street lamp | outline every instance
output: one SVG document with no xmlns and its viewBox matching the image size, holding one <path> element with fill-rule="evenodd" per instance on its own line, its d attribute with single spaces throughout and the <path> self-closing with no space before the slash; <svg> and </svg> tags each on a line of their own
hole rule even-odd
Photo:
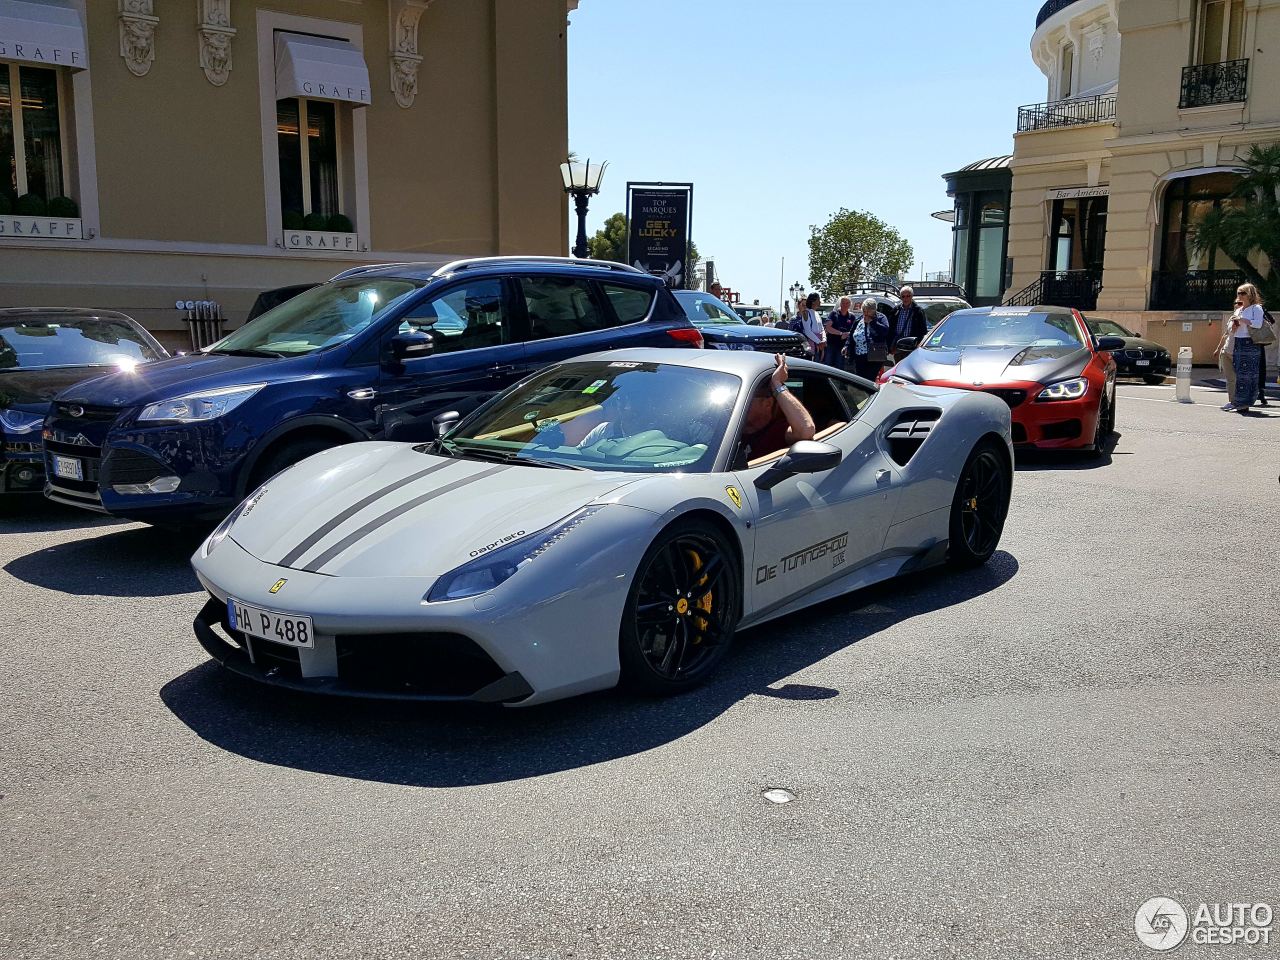
<svg viewBox="0 0 1280 960">
<path fill-rule="evenodd" d="M 799 301 L 804 292 L 804 288 L 802 284 L 797 281 L 789 288 L 792 302 L 798 313 L 799 305 Z"/>
<path fill-rule="evenodd" d="M 568 160 L 560 165 L 565 192 L 573 196 L 578 220 L 577 238 L 573 250 L 573 256 L 580 258 L 586 258 L 590 252 L 586 230 L 586 218 L 588 209 L 589 197 L 599 193 L 604 171 L 608 162 L 594 164 L 588 159 L 585 163 L 574 160 Z"/>
</svg>

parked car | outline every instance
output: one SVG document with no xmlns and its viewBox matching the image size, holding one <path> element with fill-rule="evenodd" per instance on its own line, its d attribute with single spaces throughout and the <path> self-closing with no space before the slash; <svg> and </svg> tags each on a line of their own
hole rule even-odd
<svg viewBox="0 0 1280 960">
<path fill-rule="evenodd" d="M 258 295 L 246 318 L 246 323 L 255 319 L 259 316 L 313 287 L 317 284 L 297 284 L 264 291 Z"/>
<path fill-rule="evenodd" d="M 732 308 L 736 314 L 749 325 L 758 326 L 767 326 L 772 324 L 776 318 L 771 307 L 756 305 L 737 305 Z"/>
<path fill-rule="evenodd" d="M 805 356 L 804 338 L 794 331 L 780 331 L 776 328 L 750 326 L 730 306 L 709 293 L 693 290 L 676 290 L 674 294 L 685 314 L 703 335 L 707 348 L 725 350 L 752 350 L 779 353 L 799 357 Z"/>
<path fill-rule="evenodd" d="M 798 359 L 789 365 L 788 388 L 814 419 L 817 435 L 787 448 L 748 450 L 744 435 L 749 406 L 775 370 L 772 357 L 754 352 L 687 353 L 649 348 L 586 356 L 545 369 L 459 422 L 449 423 L 435 444 L 360 443 L 330 450 L 270 480 L 225 519 L 191 558 L 208 598 L 194 621 L 196 637 L 211 657 L 238 674 L 273 686 L 326 694 L 533 704 L 623 684 L 650 694 L 678 694 L 708 679 L 729 652 L 735 632 L 904 573 L 939 567 L 972 568 L 989 561 L 1000 540 L 1013 486 L 1009 409 L 990 395 L 894 384 L 880 390 L 830 367 Z"/>
<path fill-rule="evenodd" d="M 928 328 L 931 329 L 944 318 L 957 310 L 970 309 L 971 305 L 965 300 L 958 297 L 946 296 L 916 296 L 913 301 L 924 311 Z"/>
<path fill-rule="evenodd" d="M 319 451 L 345 442 L 370 439 L 430 440 L 434 415 L 451 410 L 465 413 L 544 365 L 596 350 L 635 346 L 702 347 L 703 339 L 660 280 L 626 265 L 553 258 L 480 258 L 445 265 L 397 264 L 355 268 L 292 298 L 196 354 L 157 363 L 132 374 L 98 378 L 59 394 L 46 425 L 47 495 L 56 501 L 146 522 L 176 524 L 217 520 L 267 477 Z"/>
<path fill-rule="evenodd" d="M 917 344 L 913 337 L 899 341 L 898 348 L 911 351 L 880 379 L 984 391 L 1000 397 L 1011 407 L 1013 443 L 1044 449 L 1078 449 L 1100 457 L 1114 428 L 1116 364 L 1110 352 L 1124 346 L 1120 337 L 1093 337 L 1077 310 L 1054 306 L 986 307 L 953 312 Z"/>
<path fill-rule="evenodd" d="M 138 365 L 167 357 L 165 349 L 140 325 L 126 315 L 112 311 L 77 308 L 0 308 L 0 431 L 4 445 L 0 449 L 0 494 L 41 492 L 46 480 L 40 434 L 55 395 L 68 387 L 111 371 L 123 371 L 129 377 Z"/>
<path fill-rule="evenodd" d="M 1091 333 L 1096 337 L 1116 337 L 1124 339 L 1124 348 L 1112 351 L 1112 356 L 1116 363 L 1118 375 L 1140 377 L 1149 384 L 1162 384 L 1171 371 L 1172 363 L 1170 351 L 1158 343 L 1140 337 L 1117 322 L 1107 319 L 1088 317 L 1086 323 Z"/>
</svg>

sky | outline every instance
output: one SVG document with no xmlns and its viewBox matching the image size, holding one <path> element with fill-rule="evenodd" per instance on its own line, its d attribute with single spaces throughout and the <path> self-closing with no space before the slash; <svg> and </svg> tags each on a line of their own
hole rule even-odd
<svg viewBox="0 0 1280 960">
<path fill-rule="evenodd" d="M 929 215 L 951 207 L 942 176 L 973 161 L 1011 152 L 1017 106 L 1046 100 L 1046 81 L 1030 57 L 1029 46 L 1041 0 L 891 0 L 582 0 L 568 30 L 570 148 L 581 159 L 608 160 L 602 192 L 591 203 L 587 229 L 593 234 L 610 214 L 624 210 L 627 181 L 694 183 L 692 236 L 703 258 L 714 258 L 721 283 L 740 293 L 744 301 L 779 306 L 779 285 L 808 284 L 808 227 L 823 224 L 841 207 L 871 212 L 898 230 L 912 244 L 917 258 L 910 276 L 950 269 L 951 227 Z"/>
</svg>

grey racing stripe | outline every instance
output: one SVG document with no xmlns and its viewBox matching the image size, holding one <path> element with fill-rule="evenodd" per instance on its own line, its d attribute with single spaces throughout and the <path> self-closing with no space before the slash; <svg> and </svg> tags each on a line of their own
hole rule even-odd
<svg viewBox="0 0 1280 960">
<path fill-rule="evenodd" d="M 449 460 L 434 465 L 386 486 L 363 498 L 322 525 L 280 560 L 279 565 L 289 567 L 327 535 L 356 514 L 376 501 L 408 484 L 461 462 L 457 460 Z"/>
<path fill-rule="evenodd" d="M 421 505 L 452 491 L 509 469 L 507 465 L 499 465 L 462 479 L 452 482 L 404 503 L 367 523 L 322 553 L 314 560 L 302 567 L 305 571 L 318 573 L 322 567 L 373 531 Z"/>
</svg>

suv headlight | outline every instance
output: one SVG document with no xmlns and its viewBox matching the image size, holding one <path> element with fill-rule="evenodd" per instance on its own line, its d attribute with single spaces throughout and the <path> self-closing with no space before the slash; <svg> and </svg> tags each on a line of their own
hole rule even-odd
<svg viewBox="0 0 1280 960">
<path fill-rule="evenodd" d="M 1081 377 L 1055 383 L 1048 386 L 1037 396 L 1037 401 L 1076 400 L 1086 395 L 1088 388 L 1088 382 L 1086 378 Z"/>
<path fill-rule="evenodd" d="M 482 594 L 497 587 L 564 537 L 585 520 L 603 508 L 603 504 L 583 508 L 543 529 L 500 548 L 487 552 L 440 577 L 423 599 L 428 602 L 464 599 Z"/>
<path fill-rule="evenodd" d="M 18 410 L 5 409 L 0 411 L 0 422 L 5 430 L 17 434 L 31 433 L 41 428 L 44 418 L 40 415 Z"/>
<path fill-rule="evenodd" d="M 142 421 L 168 421 L 185 423 L 212 420 L 233 410 L 260 390 L 265 384 L 260 383 L 199 392 L 152 404 L 143 409 L 138 419 Z"/>
</svg>

